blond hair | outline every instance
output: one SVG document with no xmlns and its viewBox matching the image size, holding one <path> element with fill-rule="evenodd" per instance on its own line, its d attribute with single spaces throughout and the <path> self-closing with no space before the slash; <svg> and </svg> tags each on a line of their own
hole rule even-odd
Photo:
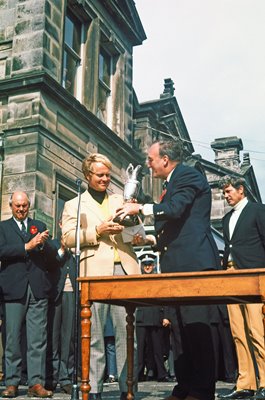
<svg viewBox="0 0 265 400">
<path fill-rule="evenodd" d="M 108 168 L 111 169 L 112 167 L 111 161 L 104 155 L 99 153 L 93 153 L 85 158 L 82 163 L 82 171 L 85 177 L 90 173 L 88 172 L 93 172 L 93 163 L 95 163 L 99 162 L 103 164 Z"/>
</svg>

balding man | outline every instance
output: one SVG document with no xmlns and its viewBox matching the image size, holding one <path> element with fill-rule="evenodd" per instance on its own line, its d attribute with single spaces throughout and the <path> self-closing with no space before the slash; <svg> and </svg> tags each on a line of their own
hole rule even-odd
<svg viewBox="0 0 265 400">
<path fill-rule="evenodd" d="M 152 170 L 152 177 L 164 179 L 164 187 L 159 204 L 151 204 L 127 203 L 118 211 L 117 215 L 123 218 L 127 215 L 143 214 L 144 216 L 153 215 L 157 237 L 157 249 L 160 253 L 160 265 L 162 273 L 181 272 L 194 272 L 220 268 L 220 260 L 217 247 L 211 232 L 210 223 L 211 199 L 211 189 L 205 177 L 197 170 L 182 163 L 184 151 L 182 143 L 178 138 L 174 140 L 161 140 L 152 144 L 148 150 L 147 166 Z M 211 324 L 219 321 L 217 306 L 193 305 L 181 305 L 175 307 L 175 314 L 178 325 L 174 333 L 177 343 L 181 338 L 182 353 L 175 362 L 175 374 L 178 382 L 171 395 L 164 400 L 215 400 L 215 367 L 214 350 L 211 329 Z"/>
<path fill-rule="evenodd" d="M 44 389 L 46 345 L 47 306 L 50 287 L 47 271 L 48 265 L 52 265 L 51 260 L 55 260 L 56 254 L 56 249 L 52 244 L 49 238 L 49 233 L 44 223 L 40 221 L 32 219 L 28 216 L 30 205 L 30 201 L 27 194 L 21 191 L 17 191 L 12 194 L 9 204 L 12 212 L 12 217 L 5 221 L 0 222 L 0 254 L 1 266 L 0 279 L 1 291 L 4 303 L 4 316 L 6 331 L 5 364 L 5 376 L 6 388 L 2 393 L 2 397 L 7 398 L 17 397 L 19 384 L 21 376 L 21 351 L 20 340 L 22 323 L 26 320 L 27 346 L 27 367 L 29 388 L 27 396 L 41 398 L 52 397 L 53 392 Z"/>
</svg>

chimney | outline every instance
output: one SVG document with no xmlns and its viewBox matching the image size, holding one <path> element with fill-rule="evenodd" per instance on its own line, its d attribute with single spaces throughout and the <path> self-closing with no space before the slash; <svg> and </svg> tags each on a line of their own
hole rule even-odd
<svg viewBox="0 0 265 400">
<path fill-rule="evenodd" d="M 171 97 L 175 96 L 174 95 L 175 88 L 174 87 L 174 83 L 171 78 L 166 78 L 168 79 L 164 79 L 164 89 L 163 94 L 160 95 L 160 98 Z"/>
<path fill-rule="evenodd" d="M 215 162 L 216 164 L 240 173 L 240 152 L 243 148 L 242 140 L 235 136 L 230 137 L 218 138 L 214 140 L 215 141 L 210 144 L 215 153 Z"/>
<path fill-rule="evenodd" d="M 243 158 L 242 167 L 245 167 L 250 166 L 250 157 L 248 152 L 243 154 Z"/>
</svg>

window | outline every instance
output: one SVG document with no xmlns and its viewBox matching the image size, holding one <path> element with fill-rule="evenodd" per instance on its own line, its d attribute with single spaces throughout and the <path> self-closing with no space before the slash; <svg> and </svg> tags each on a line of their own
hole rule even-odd
<svg viewBox="0 0 265 400">
<path fill-rule="evenodd" d="M 81 58 L 80 54 L 81 50 L 81 32 L 82 24 L 68 9 L 65 21 L 64 51 L 63 60 L 63 73 L 62 84 L 65 89 L 75 96 L 77 95 L 77 77 L 78 67 L 80 66 Z"/>
<path fill-rule="evenodd" d="M 106 53 L 103 49 L 100 49 L 99 56 L 99 76 L 98 99 L 98 116 L 107 124 L 107 102 L 111 92 L 110 86 L 111 84 L 111 56 Z"/>
<path fill-rule="evenodd" d="M 111 59 L 109 55 L 107 55 L 107 53 L 102 50 L 101 49 L 99 56 L 99 78 L 100 82 L 104 83 L 109 89 L 110 86 L 110 73 Z"/>
<path fill-rule="evenodd" d="M 77 194 L 72 181 L 69 186 L 67 179 L 63 177 L 56 174 L 56 192 L 57 196 L 56 201 L 56 214 L 55 218 L 56 222 L 55 227 L 55 237 L 59 238 L 61 236 L 61 232 L 58 223 L 61 217 L 65 202 L 77 196 Z"/>
</svg>

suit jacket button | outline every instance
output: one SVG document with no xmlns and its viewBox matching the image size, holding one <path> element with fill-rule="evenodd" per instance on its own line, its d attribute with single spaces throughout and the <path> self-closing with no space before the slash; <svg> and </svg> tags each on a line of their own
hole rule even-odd
<svg viewBox="0 0 265 400">
<path fill-rule="evenodd" d="M 229 248 L 232 248 L 233 247 L 231 243 L 229 246 Z"/>
<path fill-rule="evenodd" d="M 166 247 L 164 247 L 164 251 L 167 251 L 168 248 Z"/>
</svg>

